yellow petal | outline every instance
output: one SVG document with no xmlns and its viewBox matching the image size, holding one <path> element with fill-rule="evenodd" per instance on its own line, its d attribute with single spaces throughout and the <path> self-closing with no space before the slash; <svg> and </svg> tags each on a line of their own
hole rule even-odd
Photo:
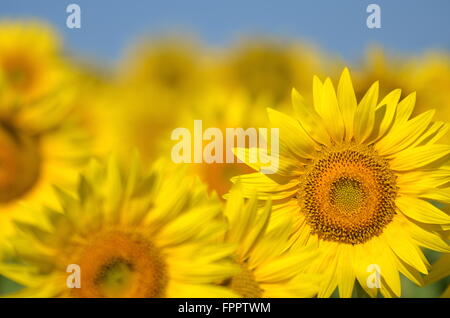
<svg viewBox="0 0 450 318">
<path fill-rule="evenodd" d="M 354 131 L 355 137 L 357 141 L 362 142 L 366 140 L 370 136 L 372 132 L 374 127 L 375 117 L 375 111 L 377 104 L 378 99 L 379 85 L 376 81 L 370 88 L 359 104 L 356 110 L 354 122 Z"/>
<path fill-rule="evenodd" d="M 352 295 L 353 288 L 355 277 L 353 266 L 354 255 L 353 254 L 353 246 L 342 245 L 338 247 L 339 249 L 338 254 L 339 259 L 338 261 L 339 263 L 336 270 L 337 274 L 337 280 L 339 288 L 339 294 L 341 298 L 350 298 Z"/>
<path fill-rule="evenodd" d="M 396 155 L 392 160 L 390 164 L 393 170 L 410 170 L 422 167 L 433 162 L 442 158 L 450 153 L 450 145 L 431 145 L 429 146 L 421 146 L 414 148 L 409 148 L 398 153 Z"/>
<path fill-rule="evenodd" d="M 397 126 L 397 128 L 392 130 L 382 139 L 377 143 L 377 150 L 383 155 L 387 156 L 400 151 L 413 144 L 425 131 L 430 124 L 434 116 L 435 112 L 434 110 L 430 110 L 401 125 Z"/>
<path fill-rule="evenodd" d="M 384 232 L 386 240 L 393 251 L 400 259 L 422 273 L 427 274 L 428 272 L 426 265 L 423 261 L 422 253 L 418 247 L 412 242 L 410 238 L 406 236 L 403 229 L 399 226 L 393 222 L 386 228 Z"/>
<path fill-rule="evenodd" d="M 343 121 L 345 126 L 345 137 L 347 141 L 350 141 L 353 136 L 353 123 L 356 110 L 357 106 L 357 102 L 349 71 L 346 67 L 341 75 L 338 86 L 337 95 L 339 105 L 342 112 Z"/>
<path fill-rule="evenodd" d="M 299 181 L 294 178 L 284 178 L 285 180 L 280 180 L 281 178 L 274 179 L 271 175 L 265 175 L 261 173 L 257 172 L 258 173 L 247 174 L 234 177 L 230 180 L 234 183 L 240 181 L 242 184 L 242 192 L 245 197 L 250 197 L 256 190 L 258 193 L 258 197 L 261 199 L 281 199 L 293 196 L 298 190 L 298 185 Z"/>
<path fill-rule="evenodd" d="M 377 108 L 384 106 L 382 105 L 386 105 L 386 110 L 385 115 L 380 125 L 379 134 L 380 137 L 384 136 L 387 131 L 391 128 L 393 122 L 397 107 L 397 105 L 401 95 L 401 89 L 397 89 L 387 94 L 379 104 Z"/>
<path fill-rule="evenodd" d="M 341 112 L 333 85 L 330 79 L 328 77 L 323 85 L 321 102 L 322 107 L 316 108 L 318 113 L 323 119 L 327 129 L 332 139 L 336 142 L 340 142 L 343 140 L 345 132 L 345 128 Z"/>
<path fill-rule="evenodd" d="M 404 123 L 409 119 L 414 109 L 415 104 L 416 100 L 416 94 L 415 92 L 410 94 L 399 103 L 397 107 L 397 111 L 395 119 L 394 126 L 402 125 Z"/>
<path fill-rule="evenodd" d="M 402 213 L 411 218 L 418 221 L 423 223 L 436 224 L 446 224 L 450 223 L 450 218 L 447 214 L 436 207 L 430 203 L 420 199 L 412 197 L 406 196 L 401 196 L 396 199 L 396 204 Z"/>
<path fill-rule="evenodd" d="M 268 116 L 273 128 L 278 128 L 280 133 L 280 142 L 285 143 L 290 150 L 296 155 L 303 158 L 312 158 L 315 151 L 316 145 L 309 135 L 308 135 L 300 124 L 300 123 L 290 116 L 284 114 L 275 110 L 268 108 Z"/>
<path fill-rule="evenodd" d="M 330 145 L 330 137 L 324 124 L 322 119 L 319 115 L 314 108 L 307 104 L 302 96 L 294 89 L 292 91 L 292 101 L 295 115 L 301 125 L 310 136 L 317 142 L 324 145 Z"/>
</svg>

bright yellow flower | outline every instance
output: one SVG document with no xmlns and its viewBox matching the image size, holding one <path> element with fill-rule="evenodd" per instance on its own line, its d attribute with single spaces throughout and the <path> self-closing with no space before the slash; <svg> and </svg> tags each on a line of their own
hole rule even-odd
<svg viewBox="0 0 450 318">
<path fill-rule="evenodd" d="M 274 198 L 274 224 L 284 216 L 292 217 L 295 229 L 292 238 L 294 246 L 314 245 L 322 254 L 310 264 L 310 271 L 325 274 L 318 297 L 328 297 L 338 285 L 340 296 L 347 297 L 351 296 L 355 278 L 370 295 L 376 296 L 378 283 L 368 284 L 368 279 L 376 278 L 378 268 L 381 272 L 380 292 L 385 296 L 400 296 L 401 290 L 399 271 L 416 284 L 423 284 L 420 273 L 428 274 L 429 264 L 419 247 L 423 247 L 448 253 L 449 247 L 439 234 L 443 226 L 449 226 L 450 217 L 427 200 L 449 203 L 450 199 L 448 184 L 450 177 L 448 170 L 441 168 L 450 153 L 450 145 L 435 143 L 446 131 L 448 125 L 441 122 L 433 122 L 434 111 L 429 111 L 411 119 L 415 101 L 415 94 L 409 95 L 400 102 L 400 90 L 395 90 L 379 101 L 378 96 L 378 83 L 373 84 L 361 101 L 357 102 L 348 70 L 343 71 L 336 93 L 330 78 L 323 83 L 315 76 L 313 83 L 313 107 L 293 90 L 294 118 L 273 110 L 269 110 L 269 117 L 273 126 L 280 129 L 280 167 L 274 175 L 258 173 L 240 176 L 245 192 L 257 190 L 262 198 Z M 240 158 L 249 163 L 248 151 Z M 262 164 L 252 164 L 258 171 Z"/>
<path fill-rule="evenodd" d="M 2 250 L 6 247 L 2 238 L 11 231 L 11 218 L 30 217 L 34 219 L 39 218 L 29 214 L 22 209 L 23 201 L 52 204 L 54 198 L 51 187 L 53 183 L 57 182 L 63 185 L 76 181 L 77 171 L 87 157 L 89 149 L 86 136 L 68 117 L 73 96 L 71 91 L 61 91 L 57 94 L 40 101 L 32 103 L 10 103 L 1 101 L 1 97 L 8 93 L 0 89 L 0 239 Z"/>
<path fill-rule="evenodd" d="M 47 223 L 46 227 L 22 223 L 17 224 L 22 230 L 21 236 L 11 238 L 17 253 L 18 264 L 3 263 L 0 267 L 1 273 L 27 287 L 17 295 L 24 297 L 180 297 L 226 297 L 234 295 L 225 288 L 213 284 L 235 274 L 236 268 L 231 262 L 232 246 L 223 245 L 219 240 L 226 228 L 220 217 L 221 205 L 217 197 L 208 197 L 205 187 L 194 178 L 186 177 L 183 171 L 175 170 L 164 162 L 158 162 L 149 173 L 143 173 L 136 161 L 132 161 L 126 173 L 111 159 L 107 165 L 92 163 L 86 173 L 82 173 L 76 194 L 58 189 L 58 195 L 61 205 L 61 211 L 45 208 L 41 212 L 46 215 Z M 68 288 L 67 283 L 69 275 L 66 270 L 71 263 L 79 266 L 81 288 Z"/>
<path fill-rule="evenodd" d="M 226 282 L 227 286 L 242 297 L 249 298 L 267 297 L 272 298 L 295 297 L 311 297 L 317 294 L 319 282 L 316 275 L 305 274 L 308 263 L 317 255 L 311 250 L 289 250 L 289 235 L 292 223 L 287 220 L 275 228 L 269 231 L 268 226 L 271 214 L 271 205 L 269 201 L 259 214 L 258 211 L 258 202 L 256 193 L 246 202 L 243 197 L 239 186 L 235 186 L 229 195 L 225 210 L 225 216 L 228 222 L 228 229 L 225 235 L 225 241 L 237 245 L 235 260 L 240 266 L 241 271 Z"/>
<path fill-rule="evenodd" d="M 37 22 L 14 22 L 4 21 L 0 23 L 0 83 L 6 87 L 11 100 L 19 99 L 25 102 L 38 99 L 53 93 L 57 89 L 61 86 L 63 79 L 67 77 L 67 68 L 61 56 L 61 49 L 58 37 L 54 34 L 53 30 L 43 23 Z"/>
</svg>

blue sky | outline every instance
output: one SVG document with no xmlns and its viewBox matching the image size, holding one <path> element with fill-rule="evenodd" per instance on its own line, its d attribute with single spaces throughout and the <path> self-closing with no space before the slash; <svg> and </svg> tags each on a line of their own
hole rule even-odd
<svg viewBox="0 0 450 318">
<path fill-rule="evenodd" d="M 428 49 L 443 49 L 450 50 L 450 0 L 444 0 L 340 0 L 313 0 L 307 1 L 295 0 L 229 0 L 225 1 L 201 0 L 168 0 L 164 1 L 140 0 L 27 0 L 0 0 L 0 18 L 21 18 L 33 17 L 43 19 L 54 25 L 64 37 L 67 46 L 76 53 L 109 61 L 113 61 L 121 56 L 123 49 L 137 37 L 144 34 L 159 34 L 163 32 L 183 30 L 195 35 L 204 43 L 216 46 L 226 45 L 242 35 L 249 34 L 259 34 L 288 39 L 297 39 L 309 41 L 321 48 L 351 61 L 355 60 L 363 54 L 367 45 L 376 43 L 393 52 L 419 54 Z M 71 3 L 77 3 L 81 8 L 82 29 L 67 29 L 66 24 L 66 6 Z M 366 25 L 367 15 L 366 8 L 369 3 L 375 3 L 381 6 L 382 29 L 368 29 Z"/>
</svg>

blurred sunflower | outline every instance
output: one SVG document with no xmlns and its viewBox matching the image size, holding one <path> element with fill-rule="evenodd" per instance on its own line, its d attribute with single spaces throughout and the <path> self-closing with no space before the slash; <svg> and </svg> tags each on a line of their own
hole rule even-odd
<svg viewBox="0 0 450 318">
<path fill-rule="evenodd" d="M 10 98 L 12 101 L 19 100 L 26 102 L 41 98 L 50 94 L 61 86 L 64 79 L 68 78 L 68 72 L 67 67 L 61 56 L 61 48 L 59 39 L 50 27 L 41 22 L 22 22 L 2 21 L 0 24 L 0 83 L 7 88 L 8 96 L 3 96 L 3 98 Z"/>
<path fill-rule="evenodd" d="M 266 123 L 266 119 L 262 112 L 270 103 L 266 100 L 261 98 L 252 102 L 249 97 L 245 92 L 239 92 L 229 93 L 222 90 L 211 89 L 203 94 L 189 109 L 184 115 L 180 125 L 184 127 L 189 127 L 190 131 L 193 131 L 193 121 L 201 118 L 204 131 L 205 129 L 212 127 L 220 129 L 224 138 L 223 163 L 195 163 L 190 165 L 191 171 L 198 175 L 210 188 L 222 196 L 230 190 L 231 184 L 230 179 L 234 176 L 252 171 L 243 163 L 238 163 L 235 157 L 235 163 L 226 163 L 227 152 L 234 156 L 231 149 L 226 141 L 226 128 L 241 128 L 245 130 L 251 128 L 263 127 Z M 204 147 L 211 141 L 204 141 Z"/>
<path fill-rule="evenodd" d="M 204 66 L 205 59 L 195 43 L 184 38 L 178 37 L 168 37 L 164 39 L 156 39 L 152 41 L 143 40 L 131 49 L 123 63 L 121 72 L 119 76 L 125 85 L 135 86 L 148 89 L 157 90 L 164 94 L 168 94 L 175 98 L 179 101 L 180 94 L 192 96 L 199 92 L 202 87 L 206 84 L 204 77 L 205 73 Z"/>
<path fill-rule="evenodd" d="M 309 90 L 310 84 L 310 78 L 320 70 L 320 56 L 318 52 L 304 45 L 284 43 L 268 39 L 242 41 L 226 58 L 222 66 L 223 70 L 221 75 L 226 79 L 220 84 L 224 87 L 238 88 L 238 90 L 245 89 L 248 94 L 253 98 L 263 97 L 270 98 L 277 104 L 283 104 L 284 101 L 288 101 L 290 94 L 289 87 L 301 87 Z"/>
<path fill-rule="evenodd" d="M 109 143 L 127 159 L 130 149 L 137 148 L 145 161 L 150 161 L 164 154 L 170 154 L 170 137 L 171 131 L 179 126 L 180 122 L 191 109 L 197 98 L 207 91 L 208 82 L 205 78 L 204 59 L 195 42 L 175 37 L 151 41 L 145 40 L 133 48 L 123 61 L 116 80 L 108 93 L 109 97 L 104 100 L 107 106 L 105 114 L 107 119 L 106 124 L 110 129 L 105 129 L 112 137 Z"/>
<path fill-rule="evenodd" d="M 239 186 L 235 185 L 230 192 L 225 210 L 225 216 L 228 222 L 228 229 L 225 235 L 225 241 L 237 245 L 235 260 L 240 266 L 240 272 L 227 281 L 226 285 L 237 294 L 246 298 L 254 298 L 267 297 L 272 298 L 295 297 L 311 297 L 317 294 L 319 283 L 317 276 L 305 274 L 308 263 L 316 256 L 315 250 L 307 249 L 289 251 L 289 236 L 291 224 L 288 220 L 272 230 L 267 230 L 271 213 L 271 202 L 267 203 L 260 213 L 258 213 L 258 202 L 256 194 L 246 202 L 243 197 Z"/>
<path fill-rule="evenodd" d="M 221 297 L 234 296 L 227 289 L 212 284 L 234 274 L 236 269 L 231 262 L 233 247 L 221 244 L 218 240 L 223 233 L 225 225 L 220 219 L 221 205 L 217 197 L 208 197 L 204 186 L 195 179 L 186 177 L 183 171 L 172 169 L 163 162 L 156 163 L 150 173 L 143 173 L 135 159 L 126 173 L 111 159 L 107 165 L 93 162 L 81 176 L 76 194 L 57 188 L 62 210 L 43 208 L 47 221 L 46 227 L 17 221 L 17 226 L 22 230 L 19 236 L 12 238 L 17 254 L 19 264 L 0 264 L 0 270 L 4 275 L 27 287 L 13 296 L 30 297 L 186 297 Z M 80 288 L 67 288 L 68 275 L 66 269 L 71 263 L 80 266 Z"/>
<path fill-rule="evenodd" d="M 400 272 L 419 286 L 424 282 L 419 273 L 428 274 L 429 263 L 419 247 L 423 247 L 442 252 L 449 252 L 449 245 L 441 238 L 442 227 L 450 224 L 450 216 L 426 200 L 449 203 L 449 172 L 441 167 L 450 153 L 450 145 L 435 143 L 447 132 L 448 124 L 433 121 L 434 111 L 429 111 L 411 119 L 415 101 L 415 93 L 399 102 L 401 91 L 396 89 L 378 102 L 378 82 L 374 83 L 358 104 L 348 70 L 344 69 L 336 92 L 330 79 L 323 83 L 315 76 L 313 83 L 313 107 L 293 90 L 294 118 L 270 109 L 269 116 L 272 126 L 280 129 L 280 154 L 264 154 L 279 156 L 280 168 L 271 175 L 265 175 L 259 172 L 238 177 L 242 182 L 246 195 L 257 189 L 263 199 L 270 197 L 275 200 L 273 216 L 275 225 L 285 216 L 291 218 L 295 228 L 292 237 L 293 247 L 314 244 L 321 253 L 310 265 L 310 271 L 324 274 L 323 282 L 318 297 L 329 297 L 338 285 L 340 297 L 351 297 L 355 278 L 371 297 L 377 295 L 377 288 L 370 288 L 367 280 L 369 275 L 366 271 L 377 266 L 381 269 L 381 293 L 386 297 L 401 295 Z M 241 159 L 259 171 L 262 165 L 249 162 L 248 149 L 236 151 Z"/>
<path fill-rule="evenodd" d="M 181 105 L 174 106 L 172 97 L 166 94 L 160 94 L 158 90 L 149 89 L 143 90 L 136 87 L 125 87 L 113 85 L 106 90 L 108 93 L 103 100 L 100 100 L 101 106 L 101 111 L 93 119 L 98 118 L 102 119 L 102 133 L 99 137 L 100 143 L 103 143 L 103 150 L 113 149 L 124 162 L 129 159 L 130 150 L 137 149 L 145 162 L 150 162 L 161 156 L 169 156 L 172 143 L 170 138 L 172 130 L 180 126 L 183 118 L 186 118 L 188 110 L 182 107 L 174 111 L 173 107 L 177 108 Z M 180 104 L 186 105 L 186 101 L 180 101 Z"/>
<path fill-rule="evenodd" d="M 63 185 L 76 181 L 77 170 L 85 161 L 89 153 L 89 145 L 85 134 L 68 117 L 73 96 L 71 91 L 64 91 L 40 101 L 32 103 L 11 103 L 2 101 L 4 90 L 0 90 L 0 237 L 2 250 L 6 248 L 2 238 L 12 230 L 10 219 L 16 217 L 38 219 L 37 215 L 31 215 L 22 209 L 23 201 L 52 203 L 54 198 L 52 194 L 51 185 L 56 182 Z"/>
</svg>

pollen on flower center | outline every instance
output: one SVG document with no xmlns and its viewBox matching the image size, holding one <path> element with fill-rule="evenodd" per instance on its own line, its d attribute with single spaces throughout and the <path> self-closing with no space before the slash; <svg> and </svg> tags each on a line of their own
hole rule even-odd
<svg viewBox="0 0 450 318">
<path fill-rule="evenodd" d="M 122 232 L 111 232 L 97 236 L 90 244 L 84 246 L 78 265 L 81 269 L 81 288 L 73 290 L 73 296 L 77 297 L 98 298 L 155 298 L 164 297 L 167 279 L 165 262 L 160 252 L 150 241 L 139 235 Z"/>
<path fill-rule="evenodd" d="M 332 205 L 337 207 L 342 211 L 347 213 L 351 213 L 358 210 L 358 209 L 363 203 L 366 196 L 364 190 L 362 183 L 358 180 L 346 177 L 342 177 L 334 182 L 331 187 L 330 194 L 330 201 Z"/>
<path fill-rule="evenodd" d="M 19 132 L 14 128 L 4 123 L 0 122 L 0 203 L 8 203 L 13 200 L 21 198 L 25 194 L 32 189 L 38 179 L 40 172 L 41 161 L 38 146 L 38 140 L 24 135 Z"/>
<path fill-rule="evenodd" d="M 259 284 L 255 279 L 254 274 L 249 270 L 245 264 L 241 264 L 241 272 L 232 278 L 229 283 L 229 287 L 235 292 L 239 295 L 245 298 L 259 298 L 263 295 L 263 290 L 259 285 Z"/>
<path fill-rule="evenodd" d="M 380 234 L 385 226 L 390 223 L 395 213 L 395 199 L 397 191 L 396 178 L 385 159 L 380 157 L 371 147 L 357 146 L 349 144 L 334 147 L 330 149 L 325 149 L 311 165 L 303 177 L 301 189 L 298 196 L 301 212 L 305 214 L 307 222 L 321 239 L 352 244 L 364 243 L 372 237 Z"/>
</svg>

